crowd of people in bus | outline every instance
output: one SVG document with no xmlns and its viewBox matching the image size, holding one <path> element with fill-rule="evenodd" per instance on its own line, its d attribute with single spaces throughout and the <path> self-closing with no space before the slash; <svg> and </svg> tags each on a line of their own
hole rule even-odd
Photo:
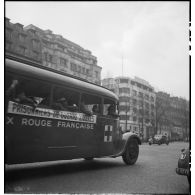
<svg viewBox="0 0 195 195">
<path fill-rule="evenodd" d="M 11 84 L 6 91 L 6 101 L 10 101 L 10 100 L 23 104 L 29 105 L 33 107 L 34 108 L 38 107 L 47 108 L 45 105 L 49 104 L 49 97 L 40 98 L 36 97 L 28 97 L 26 94 L 23 85 L 25 84 L 20 84 L 18 80 L 14 79 Z M 100 114 L 100 105 L 98 104 L 94 104 L 91 110 L 89 108 L 85 102 L 85 98 L 81 98 L 80 105 L 74 103 L 70 100 L 68 101 L 66 97 L 62 96 L 54 101 L 53 102 L 51 106 L 52 109 L 64 111 L 79 112 L 79 110 L 83 113 L 89 116 L 96 114 Z M 107 115 L 117 117 L 118 115 L 116 112 L 116 107 L 114 104 L 110 104 L 107 109 Z"/>
</svg>

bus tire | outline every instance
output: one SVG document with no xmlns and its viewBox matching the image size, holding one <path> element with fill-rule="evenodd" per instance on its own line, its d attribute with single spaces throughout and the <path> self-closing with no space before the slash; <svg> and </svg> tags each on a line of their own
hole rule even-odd
<svg viewBox="0 0 195 195">
<path fill-rule="evenodd" d="M 125 165 L 131 165 L 135 164 L 135 163 L 137 160 L 139 153 L 139 148 L 138 141 L 135 139 L 130 139 L 127 144 L 125 151 L 122 156 L 123 161 L 127 164 Z"/>
</svg>

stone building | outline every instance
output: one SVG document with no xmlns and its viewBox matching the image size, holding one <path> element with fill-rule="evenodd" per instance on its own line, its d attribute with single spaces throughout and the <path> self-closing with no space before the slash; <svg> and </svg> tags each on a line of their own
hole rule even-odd
<svg viewBox="0 0 195 195">
<path fill-rule="evenodd" d="M 41 44 L 38 34 L 37 36 L 33 30 L 29 30 L 29 31 L 24 30 L 23 25 L 19 23 L 13 24 L 12 24 L 8 18 L 5 18 L 5 31 L 6 35 L 5 42 L 5 50 L 7 55 L 11 55 L 16 56 L 20 58 L 24 58 L 35 62 L 41 64 L 42 60 L 41 49 Z"/>
<path fill-rule="evenodd" d="M 97 65 L 97 57 L 93 56 L 91 52 L 72 42 L 64 38 L 63 36 L 55 34 L 50 30 L 43 30 L 31 24 L 25 27 L 20 24 L 12 24 L 7 17 L 6 20 L 6 53 L 9 54 L 15 55 L 21 58 L 27 58 L 33 61 L 40 63 L 40 65 L 46 66 L 59 71 L 63 72 L 85 79 L 89 81 L 100 85 L 101 81 L 101 67 Z"/>
<path fill-rule="evenodd" d="M 155 102 L 156 96 L 153 87 L 146 81 L 137 77 L 133 79 L 129 77 L 117 77 L 115 78 L 107 78 L 102 80 L 102 85 L 116 93 L 119 97 L 119 107 L 120 121 L 121 127 L 123 131 L 131 131 L 136 132 L 142 136 L 144 140 L 148 140 L 149 136 L 154 134 L 155 124 Z"/>
</svg>

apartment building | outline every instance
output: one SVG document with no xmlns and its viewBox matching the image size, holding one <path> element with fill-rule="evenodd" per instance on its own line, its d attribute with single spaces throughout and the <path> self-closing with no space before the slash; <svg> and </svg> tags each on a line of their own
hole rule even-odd
<svg viewBox="0 0 195 195">
<path fill-rule="evenodd" d="M 12 24 L 8 18 L 6 18 L 6 26 L 5 24 L 6 32 L 6 53 L 18 56 L 18 57 L 27 59 L 38 62 L 40 65 L 49 67 L 52 69 L 58 70 L 87 80 L 100 85 L 101 81 L 101 72 L 102 68 L 97 65 L 97 58 L 92 55 L 91 51 L 87 50 L 83 48 L 77 44 L 70 41 L 66 39 L 62 36 L 54 33 L 50 30 L 43 30 L 31 24 L 25 27 L 21 24 Z"/>
<path fill-rule="evenodd" d="M 190 116 L 189 107 L 189 101 L 185 100 L 184 98 L 178 97 L 170 96 L 170 94 L 160 91 L 156 93 L 156 121 L 157 129 L 158 133 L 167 134 L 172 140 L 185 139 L 189 139 L 189 120 Z"/>
<path fill-rule="evenodd" d="M 35 62 L 40 64 L 41 66 L 42 60 L 41 47 L 41 43 L 39 37 L 33 30 L 25 31 L 22 24 L 18 23 L 14 24 L 10 22 L 10 19 L 6 18 L 5 19 L 5 50 L 6 54 L 16 56 L 20 58 L 24 58 Z"/>
<path fill-rule="evenodd" d="M 107 78 L 102 80 L 102 86 L 106 87 L 116 93 L 119 97 L 120 124 L 123 131 L 132 131 L 137 133 L 141 135 L 145 141 L 150 137 L 149 136 L 154 134 L 155 128 L 155 106 L 156 96 L 153 87 L 146 81 L 140 78 L 136 77 L 132 78 L 128 77 L 117 77 L 115 78 Z"/>
</svg>

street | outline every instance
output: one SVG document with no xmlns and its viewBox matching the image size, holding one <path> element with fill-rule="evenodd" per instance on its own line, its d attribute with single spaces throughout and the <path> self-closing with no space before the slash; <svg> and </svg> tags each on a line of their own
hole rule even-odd
<svg viewBox="0 0 195 195">
<path fill-rule="evenodd" d="M 5 193 L 82 193 L 151 193 L 172 194 L 170 193 L 179 194 L 188 194 L 190 189 L 187 179 L 187 177 L 177 175 L 175 170 L 181 149 L 189 147 L 189 143 L 181 142 L 175 142 L 168 145 L 152 145 L 150 146 L 146 143 L 140 146 L 140 152 L 138 160 L 136 164 L 132 166 L 128 166 L 124 164 L 121 157 L 115 158 L 109 158 L 95 159 L 92 161 L 87 161 L 82 159 L 67 161 L 54 162 L 40 163 L 36 163 L 28 165 L 18 165 L 6 168 L 5 177 Z"/>
</svg>

